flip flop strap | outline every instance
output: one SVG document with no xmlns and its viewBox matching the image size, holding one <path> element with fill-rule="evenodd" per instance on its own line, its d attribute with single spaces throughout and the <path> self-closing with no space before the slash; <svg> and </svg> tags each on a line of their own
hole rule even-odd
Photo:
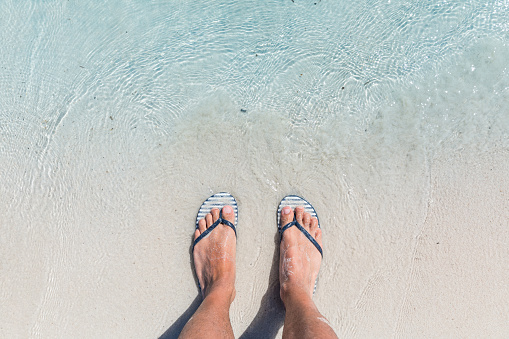
<svg viewBox="0 0 509 339">
<path fill-rule="evenodd" d="M 283 232 L 287 230 L 289 228 L 293 226 L 296 226 L 311 242 L 317 249 L 320 253 L 323 258 L 323 252 L 321 247 L 315 239 L 307 232 L 305 228 L 304 228 L 298 223 L 296 219 L 293 220 L 293 221 L 287 224 L 279 230 L 280 236 L 280 242 L 283 236 Z"/>
<path fill-rule="evenodd" d="M 209 227 L 194 241 L 193 245 L 193 249 L 199 241 L 200 241 L 216 228 L 219 224 L 223 224 L 230 227 L 234 230 L 236 237 L 236 229 L 234 225 L 229 221 L 225 219 L 222 218 L 222 211 L 218 220 L 217 220 Z"/>
</svg>

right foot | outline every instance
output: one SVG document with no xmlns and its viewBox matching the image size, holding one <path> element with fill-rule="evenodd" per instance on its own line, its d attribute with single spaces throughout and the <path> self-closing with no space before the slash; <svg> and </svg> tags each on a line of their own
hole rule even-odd
<svg viewBox="0 0 509 339">
<path fill-rule="evenodd" d="M 235 290 L 234 286 L 235 278 L 235 269 L 236 237 L 232 228 L 223 224 L 219 224 L 215 229 L 197 243 L 193 251 L 194 264 L 197 276 L 202 290 L 202 294 L 204 298 L 212 293 L 216 293 L 227 299 L 231 303 L 235 296 Z M 200 220 L 194 235 L 194 240 L 198 237 L 219 218 L 220 214 L 219 209 L 215 208 L 207 214 L 205 218 Z M 236 220 L 232 206 L 225 206 L 222 210 L 222 217 L 233 224 Z"/>
<path fill-rule="evenodd" d="M 321 254 L 313 244 L 296 226 L 288 228 L 284 233 L 280 245 L 280 262 L 279 267 L 280 289 L 280 294 L 283 301 L 291 295 L 304 293 L 310 297 L 312 297 L 322 258 Z M 304 208 L 300 206 L 296 208 L 293 212 L 290 206 L 286 206 L 281 211 L 280 224 L 283 226 L 294 220 L 294 213 L 299 224 L 322 246 L 321 230 L 318 226 L 318 222 L 317 218 L 311 218 L 310 214 L 305 212 Z"/>
</svg>

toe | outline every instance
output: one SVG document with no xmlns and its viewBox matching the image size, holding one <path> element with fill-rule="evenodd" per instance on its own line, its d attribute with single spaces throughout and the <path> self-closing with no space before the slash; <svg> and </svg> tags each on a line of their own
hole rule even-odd
<svg viewBox="0 0 509 339">
<path fill-rule="evenodd" d="M 299 206 L 295 208 L 295 217 L 298 223 L 302 225 L 303 224 L 304 208 L 303 206 Z"/>
<path fill-rule="evenodd" d="M 206 226 L 207 228 L 211 226 L 213 223 L 213 218 L 211 213 L 208 213 L 205 217 L 206 222 Z"/>
<path fill-rule="evenodd" d="M 194 240 L 195 240 L 199 237 L 201 233 L 199 229 L 196 229 L 194 235 Z"/>
<path fill-rule="evenodd" d="M 316 232 L 316 231 L 320 229 L 318 226 L 318 219 L 314 218 L 311 218 L 309 226 L 309 233 L 313 236 L 315 236 Z"/>
<path fill-rule="evenodd" d="M 217 208 L 213 208 L 210 213 L 211 213 L 212 217 L 212 222 L 214 222 L 218 220 L 219 218 L 219 209 Z"/>
<path fill-rule="evenodd" d="M 312 218 L 310 221 L 310 228 L 309 232 L 315 239 L 319 239 L 317 238 L 321 237 L 321 230 L 318 226 L 318 222 L 317 218 Z"/>
<path fill-rule="evenodd" d="M 291 208 L 292 207 L 286 206 L 284 207 L 283 207 L 281 211 L 280 222 L 280 227 L 282 227 L 289 223 L 289 222 L 293 221 L 294 217 L 294 214 Z"/>
<path fill-rule="evenodd" d="M 207 224 L 205 219 L 200 219 L 202 220 L 199 220 L 198 226 L 198 230 L 200 234 L 204 232 L 206 229 Z"/>
<path fill-rule="evenodd" d="M 322 232 L 320 228 L 317 228 L 316 232 L 315 230 L 314 236 L 317 241 L 320 245 L 321 247 L 322 245 Z"/>
<path fill-rule="evenodd" d="M 305 229 L 309 231 L 311 224 L 311 217 L 309 213 L 304 213 L 303 218 L 303 224 L 302 224 Z"/>
<path fill-rule="evenodd" d="M 230 221 L 233 225 L 235 222 L 235 216 L 234 211 L 232 207 L 228 205 L 227 205 L 222 208 L 222 217 L 226 220 Z"/>
</svg>

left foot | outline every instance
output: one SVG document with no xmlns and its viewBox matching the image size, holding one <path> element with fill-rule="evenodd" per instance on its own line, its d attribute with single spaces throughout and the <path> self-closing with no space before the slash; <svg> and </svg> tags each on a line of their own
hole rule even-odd
<svg viewBox="0 0 509 339">
<path fill-rule="evenodd" d="M 204 298 L 210 294 L 217 293 L 227 298 L 231 304 L 235 296 L 235 287 L 234 289 L 235 275 L 236 237 L 232 228 L 223 224 L 219 224 L 215 229 L 204 238 L 199 241 L 194 248 L 193 255 L 196 273 L 202 290 L 202 294 Z M 194 235 L 194 239 L 198 238 L 206 229 L 219 219 L 220 214 L 219 209 L 215 208 L 200 221 Z M 233 224 L 236 220 L 232 206 L 224 206 L 222 210 L 222 217 Z"/>
</svg>

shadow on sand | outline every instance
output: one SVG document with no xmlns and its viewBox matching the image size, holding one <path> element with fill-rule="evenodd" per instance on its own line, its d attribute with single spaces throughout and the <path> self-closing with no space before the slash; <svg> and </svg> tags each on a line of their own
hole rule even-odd
<svg viewBox="0 0 509 339">
<path fill-rule="evenodd" d="M 240 337 L 241 339 L 262 338 L 275 338 L 280 328 L 283 326 L 285 314 L 284 306 L 280 298 L 279 271 L 279 234 L 277 232 L 274 239 L 276 244 L 269 279 L 269 287 L 262 299 L 259 310 L 253 321 Z"/>
<path fill-rule="evenodd" d="M 199 307 L 203 299 L 203 298 L 197 284 L 198 294 L 191 304 L 183 314 L 158 338 L 160 339 L 176 339 L 180 334 L 183 328 Z M 190 260 L 191 269 L 193 273 L 193 277 L 197 283 L 198 280 L 195 269 L 193 260 Z M 191 238 L 191 245 L 189 248 L 189 257 L 193 259 L 193 252 L 194 234 Z"/>
<path fill-rule="evenodd" d="M 200 305 L 202 301 L 202 296 L 198 294 L 197 296 L 188 308 L 158 339 L 171 339 L 178 338 L 182 330 L 188 321 L 196 311 Z"/>
</svg>

